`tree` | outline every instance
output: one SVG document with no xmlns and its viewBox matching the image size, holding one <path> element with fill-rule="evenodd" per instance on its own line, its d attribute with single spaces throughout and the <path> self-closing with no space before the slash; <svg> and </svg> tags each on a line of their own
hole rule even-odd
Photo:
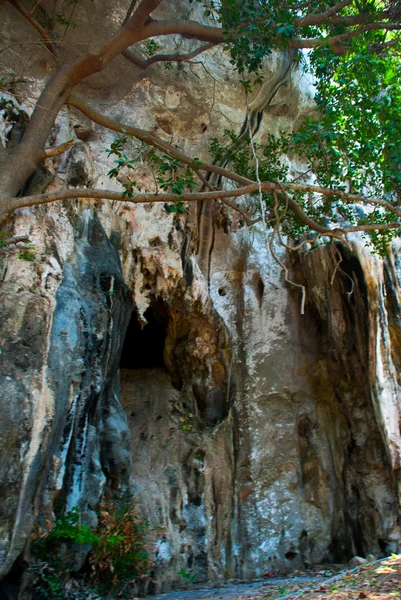
<svg viewBox="0 0 401 600">
<path fill-rule="evenodd" d="M 401 22 L 401 3 L 397 1 L 361 0 L 282 1 L 278 0 L 195 0 L 202 8 L 202 17 L 196 21 L 158 18 L 158 8 L 170 0 L 131 0 L 122 26 L 94 51 L 78 56 L 66 65 L 63 61 L 62 39 L 56 37 L 57 23 L 67 29 L 74 26 L 72 16 L 51 12 L 56 0 L 7 0 L 36 30 L 55 65 L 54 73 L 46 83 L 19 144 L 6 149 L 0 145 L 0 220 L 6 218 L 17 208 L 79 197 L 108 199 L 127 202 L 170 202 L 173 210 L 182 211 L 185 202 L 202 201 L 209 204 L 219 199 L 240 212 L 250 226 L 255 220 L 239 208 L 234 199 L 249 193 L 255 196 L 264 221 L 282 241 L 281 231 L 295 239 L 310 231 L 315 232 L 309 240 L 342 238 L 349 232 L 361 231 L 370 235 L 378 250 L 384 253 L 391 236 L 401 233 L 400 183 L 401 152 L 397 138 L 401 130 L 400 38 Z M 265 147 L 258 146 L 253 138 L 258 117 L 257 107 L 250 109 L 240 132 L 227 132 L 227 141 L 212 140 L 211 150 L 214 160 L 208 163 L 187 155 L 149 131 L 104 116 L 75 94 L 74 88 L 92 74 L 101 72 L 120 53 L 138 69 L 146 69 L 157 61 L 169 66 L 175 62 L 188 62 L 219 44 L 228 52 L 233 68 L 240 73 L 246 94 L 263 84 L 263 65 L 274 49 L 286 53 L 289 66 L 300 59 L 300 50 L 307 49 L 307 59 L 317 78 L 317 116 L 306 121 L 296 133 L 271 139 Z M 133 176 L 125 179 L 121 192 L 77 188 L 28 196 L 19 195 L 25 183 L 45 159 L 63 152 L 69 147 L 45 148 L 57 116 L 64 104 L 76 108 L 94 122 L 120 134 L 109 150 L 116 158 L 116 166 L 109 175 L 116 178 L 122 168 L 135 170 L 134 160 L 123 150 L 130 135 L 147 146 L 147 157 L 158 174 L 154 193 L 141 193 Z M 308 163 L 307 171 L 315 174 L 315 184 L 289 180 L 279 157 L 291 151 L 302 155 Z M 160 54 L 157 40 L 173 35 L 200 42 L 197 47 L 181 54 Z M 232 189 L 221 189 L 222 178 L 233 181 Z M 74 9 L 79 0 L 64 0 L 64 6 Z M 354 209 L 356 204 L 368 208 L 364 211 Z"/>
</svg>

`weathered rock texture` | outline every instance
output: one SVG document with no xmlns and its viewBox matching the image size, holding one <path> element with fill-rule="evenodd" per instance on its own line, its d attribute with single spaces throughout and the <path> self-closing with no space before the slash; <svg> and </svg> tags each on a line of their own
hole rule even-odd
<svg viewBox="0 0 401 600">
<path fill-rule="evenodd" d="M 35 245 L 35 260 L 27 263 L 15 254 L 1 256 L 0 467 L 2 492 L 0 508 L 0 564 L 5 575 L 22 555 L 28 560 L 31 528 L 63 508 L 78 506 L 87 523 L 96 525 L 96 512 L 106 490 L 116 496 L 128 490 L 135 494 L 144 516 L 154 525 L 166 528 L 157 545 L 154 581 L 163 589 L 196 574 L 199 580 L 258 576 L 274 568 L 346 560 L 356 555 L 389 553 L 400 549 L 399 496 L 400 440 L 400 381 L 401 349 L 400 304 L 401 251 L 398 243 L 384 263 L 375 258 L 356 240 L 350 248 L 321 248 L 292 258 L 292 275 L 307 288 L 306 314 L 300 315 L 298 294 L 286 288 L 280 269 L 268 253 L 263 230 L 242 228 L 235 213 L 216 231 L 208 286 L 191 251 L 195 232 L 193 209 L 180 216 L 167 213 L 163 206 L 120 207 L 107 202 L 69 201 L 56 205 L 18 211 L 12 224 L 13 235 L 28 235 Z M 206 152 L 208 135 L 221 133 L 227 118 L 240 126 L 246 108 L 239 83 L 229 76 L 223 56 L 205 56 L 207 72 L 199 65 L 196 76 L 184 65 L 168 73 L 157 65 L 144 74 L 135 73 L 120 59 L 102 88 L 97 75 L 82 90 L 109 115 L 146 127 L 154 127 L 199 156 Z M 63 113 L 54 132 L 54 144 L 78 135 L 77 144 L 64 159 L 50 160 L 30 184 L 31 189 L 59 188 L 63 183 L 112 187 L 105 174 L 112 164 L 103 150 L 113 136 L 70 113 Z M 306 82 L 297 71 L 265 117 L 260 136 L 294 126 L 311 108 Z M 6 24 L 17 18 L 8 5 L 0 8 Z M 138 175 L 145 189 L 153 183 L 145 167 Z M 44 74 L 41 61 L 34 64 L 38 79 Z M 295 176 L 301 167 L 294 161 L 290 164 Z M 341 268 L 332 280 L 341 253 Z M 17 22 L 18 35 L 25 26 Z"/>
</svg>

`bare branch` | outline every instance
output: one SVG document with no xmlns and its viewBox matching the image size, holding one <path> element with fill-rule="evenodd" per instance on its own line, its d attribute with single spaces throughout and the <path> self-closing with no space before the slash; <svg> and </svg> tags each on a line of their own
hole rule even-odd
<svg viewBox="0 0 401 600">
<path fill-rule="evenodd" d="M 132 51 L 127 49 L 128 50 L 124 50 L 121 54 L 132 63 L 136 66 L 143 70 L 146 70 L 147 66 L 147 61 L 137 54 Z"/>
<path fill-rule="evenodd" d="M 367 231 L 384 231 L 392 229 L 401 229 L 401 223 L 393 222 L 394 223 L 382 224 L 375 224 L 355 226 L 344 229 L 344 233 L 362 232 Z"/>
<path fill-rule="evenodd" d="M 288 46 L 295 48 L 311 48 L 322 45 L 327 44 L 335 48 L 335 46 L 366 32 L 375 30 L 394 31 L 401 30 L 401 24 L 397 24 L 378 22 L 365 25 L 363 25 L 344 34 L 336 36 L 324 38 L 316 37 L 318 38 L 305 38 L 295 39 L 290 42 Z"/>
<path fill-rule="evenodd" d="M 81 198 L 90 198 L 109 199 L 117 201 L 133 203 L 177 202 L 182 201 L 187 202 L 215 200 L 243 196 L 252 194 L 260 189 L 260 184 L 255 182 L 250 185 L 243 186 L 239 188 L 230 190 L 217 190 L 206 192 L 185 193 L 181 195 L 169 193 L 136 193 L 132 199 L 123 197 L 123 193 L 107 190 L 92 190 L 85 188 L 66 189 L 58 192 L 53 192 L 24 197 L 0 198 L 0 209 L 2 218 L 15 209 L 30 206 L 49 203 L 64 199 Z M 306 215 L 298 204 L 286 194 L 282 202 L 308 227 L 329 238 L 340 238 L 348 233 L 360 231 L 387 230 L 401 228 L 401 222 L 382 224 L 363 225 L 341 229 L 322 226 Z M 309 187 L 267 182 L 260 183 L 263 190 L 271 192 L 283 190 L 286 188 Z M 324 190 L 324 188 L 317 188 L 329 195 L 333 195 L 333 190 Z"/>
<path fill-rule="evenodd" d="M 303 27 L 311 25 L 341 25 L 349 27 L 357 25 L 365 24 L 374 20 L 391 18 L 390 14 L 386 11 L 382 11 L 372 14 L 366 11 L 362 11 L 353 15 L 345 15 L 331 14 L 333 15 L 325 18 L 324 13 L 307 15 L 296 20 L 294 24 L 295 28 L 300 29 Z"/>
<path fill-rule="evenodd" d="M 107 199 L 135 204 L 142 203 L 153 203 L 168 202 L 172 203 L 182 201 L 189 202 L 193 202 L 201 200 L 214 200 L 220 198 L 238 196 L 254 192 L 258 185 L 254 185 L 234 190 L 219 190 L 207 192 L 190 193 L 181 195 L 169 193 L 158 194 L 154 193 L 138 193 L 131 199 L 123 197 L 123 193 L 109 190 L 93 190 L 85 188 L 65 189 L 58 192 L 52 192 L 30 196 L 7 198 L 0 198 L 0 208 L 4 210 L 8 213 L 15 209 L 20 208 L 50 203 L 61 200 L 79 198 Z"/>
<path fill-rule="evenodd" d="M 242 185 L 247 185 L 253 183 L 249 179 L 242 177 L 223 168 L 204 162 L 195 161 L 176 148 L 149 131 L 123 124 L 101 114 L 90 107 L 81 99 L 72 95 L 67 99 L 67 104 L 76 108 L 93 121 L 106 128 L 122 133 L 126 133 L 135 137 L 172 156 L 176 157 L 183 163 L 195 169 L 200 169 L 207 172 L 213 172 L 237 182 Z"/>
<path fill-rule="evenodd" d="M 24 243 L 29 241 L 29 237 L 27 236 L 17 236 L 13 237 L 1 240 L 2 245 L 5 246 L 15 245 L 15 244 L 24 242 Z"/>
<path fill-rule="evenodd" d="M 34 15 L 32 14 L 34 13 L 36 9 L 42 1 L 43 0 L 37 0 L 37 1 L 33 7 L 30 12 L 30 15 Z"/>
<path fill-rule="evenodd" d="M 329 18 L 335 15 L 339 12 L 345 7 L 351 4 L 352 0 L 345 0 L 324 12 L 305 16 L 295 21 L 295 26 L 298 27 L 310 26 L 312 25 L 321 24 L 322 22 L 326 22 Z"/>
<path fill-rule="evenodd" d="M 136 54 L 129 50 L 125 50 L 122 55 L 134 64 L 144 70 L 145 70 L 153 64 L 160 62 L 188 62 L 202 53 L 216 46 L 216 43 L 209 42 L 199 47 L 192 51 L 185 54 L 158 54 L 153 56 L 148 59 L 144 59 Z"/>
<path fill-rule="evenodd" d="M 9 3 L 16 8 L 33 27 L 38 31 L 42 38 L 46 47 L 51 53 L 56 60 L 58 60 L 58 51 L 45 29 L 37 22 L 30 12 L 26 11 L 26 9 L 20 4 L 18 0 L 8 0 Z"/>
<path fill-rule="evenodd" d="M 74 140 L 70 140 L 58 146 L 53 148 L 49 148 L 45 149 L 44 153 L 46 158 L 58 156 L 64 153 L 71 148 L 74 144 Z"/>
</svg>

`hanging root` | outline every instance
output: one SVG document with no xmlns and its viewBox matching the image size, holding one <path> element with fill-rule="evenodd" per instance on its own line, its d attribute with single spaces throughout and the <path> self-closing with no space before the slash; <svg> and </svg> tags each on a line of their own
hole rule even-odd
<svg viewBox="0 0 401 600">
<path fill-rule="evenodd" d="M 259 174 L 259 161 L 255 149 L 252 131 L 250 125 L 250 112 L 247 91 L 245 95 L 248 120 L 248 127 L 251 150 L 255 165 L 256 180 L 258 185 L 259 201 L 262 218 L 262 224 L 265 238 L 273 258 L 282 269 L 285 275 L 285 281 L 292 286 L 300 289 L 302 294 L 301 305 L 300 311 L 303 316 L 304 312 L 306 299 L 306 290 L 304 286 L 293 281 L 289 278 L 288 267 L 279 259 L 274 250 L 274 238 L 277 233 L 279 243 L 286 248 L 294 251 L 298 248 L 292 248 L 282 241 L 279 229 L 281 221 L 284 217 L 288 209 L 288 197 L 282 187 L 286 200 L 285 212 L 280 216 L 278 212 L 279 200 L 274 190 L 275 206 L 274 208 L 275 222 L 272 233 L 269 239 L 266 222 L 266 212 L 263 197 L 262 185 Z M 299 248 L 308 242 L 308 240 L 299 245 Z"/>
<path fill-rule="evenodd" d="M 275 201 L 274 212 L 276 218 L 272 233 L 269 242 L 269 247 L 273 258 L 282 269 L 284 271 L 286 283 L 301 290 L 302 295 L 300 312 L 302 316 L 304 314 L 306 298 L 306 289 L 304 285 L 296 283 L 289 278 L 288 268 L 286 266 L 279 258 L 276 254 L 274 250 L 274 238 L 277 233 L 280 244 L 282 239 L 280 238 L 279 229 L 281 221 L 284 217 L 287 211 L 287 205 L 283 215 L 280 216 L 278 212 L 279 200 L 276 192 L 274 192 L 274 197 Z"/>
</svg>

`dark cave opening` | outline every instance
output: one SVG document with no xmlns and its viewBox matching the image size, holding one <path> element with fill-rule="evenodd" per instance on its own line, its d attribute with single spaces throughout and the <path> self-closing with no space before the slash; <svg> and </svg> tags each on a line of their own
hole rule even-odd
<svg viewBox="0 0 401 600">
<path fill-rule="evenodd" d="M 162 300 L 153 300 L 150 306 L 146 311 L 144 315 L 148 323 L 142 328 L 135 312 L 132 313 L 125 337 L 121 356 L 120 367 L 124 369 L 134 370 L 138 369 L 165 368 L 164 353 L 165 340 L 167 334 L 168 316 L 166 308 Z"/>
</svg>

